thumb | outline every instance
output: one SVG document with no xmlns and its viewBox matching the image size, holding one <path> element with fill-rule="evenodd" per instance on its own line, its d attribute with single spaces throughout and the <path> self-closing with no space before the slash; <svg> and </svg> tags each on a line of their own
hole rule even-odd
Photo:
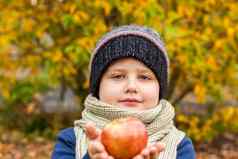
<svg viewBox="0 0 238 159">
<path fill-rule="evenodd" d="M 89 122 L 85 124 L 85 129 L 86 135 L 90 140 L 94 140 L 98 138 L 99 137 L 99 133 L 96 128 L 94 123 L 90 122 Z"/>
</svg>

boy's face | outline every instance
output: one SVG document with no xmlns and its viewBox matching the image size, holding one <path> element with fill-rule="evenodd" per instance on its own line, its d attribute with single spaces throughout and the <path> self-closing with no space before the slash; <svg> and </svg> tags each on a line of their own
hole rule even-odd
<svg viewBox="0 0 238 159">
<path fill-rule="evenodd" d="M 120 59 L 116 61 L 111 65 L 108 68 L 102 77 L 99 88 L 99 96 L 100 100 L 106 103 L 121 107 L 127 107 L 135 109 L 147 109 L 153 107 L 157 105 L 159 101 L 159 83 L 154 73 L 146 66 L 141 62 L 133 58 L 123 58 L 125 59 Z"/>
</svg>

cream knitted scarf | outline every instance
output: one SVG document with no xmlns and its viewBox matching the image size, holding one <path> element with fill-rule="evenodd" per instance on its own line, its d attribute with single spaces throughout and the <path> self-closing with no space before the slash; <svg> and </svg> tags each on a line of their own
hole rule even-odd
<svg viewBox="0 0 238 159">
<path fill-rule="evenodd" d="M 105 125 L 114 119 L 130 116 L 136 117 L 142 121 L 146 126 L 148 132 L 149 138 L 149 144 L 159 141 L 163 142 L 166 146 L 164 151 L 160 153 L 157 159 L 176 159 L 177 150 L 177 146 L 183 138 L 185 136 L 184 132 L 179 130 L 174 126 L 173 121 L 175 113 L 173 106 L 167 101 L 162 99 L 159 104 L 155 107 L 150 109 L 142 110 L 136 110 L 128 108 L 124 108 L 118 107 L 105 103 L 90 95 L 89 94 L 85 101 L 85 108 L 82 114 L 82 119 L 75 121 L 75 125 L 74 129 L 76 138 L 76 149 L 75 147 L 76 155 L 76 159 L 80 159 L 84 156 L 87 151 L 88 145 L 88 140 L 86 136 L 83 128 L 85 124 L 90 121 L 96 124 L 97 129 L 102 129 Z"/>
</svg>

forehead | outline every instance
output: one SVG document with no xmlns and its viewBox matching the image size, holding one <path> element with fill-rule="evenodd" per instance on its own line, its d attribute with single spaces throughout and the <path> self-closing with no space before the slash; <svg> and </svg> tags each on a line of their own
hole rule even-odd
<svg viewBox="0 0 238 159">
<path fill-rule="evenodd" d="M 145 65 L 145 64 L 138 60 L 132 57 L 128 57 L 120 59 L 119 59 L 113 62 L 108 68 L 108 70 L 123 69 L 127 70 L 131 69 L 135 69 L 147 71 L 151 71 L 150 68 Z"/>
</svg>

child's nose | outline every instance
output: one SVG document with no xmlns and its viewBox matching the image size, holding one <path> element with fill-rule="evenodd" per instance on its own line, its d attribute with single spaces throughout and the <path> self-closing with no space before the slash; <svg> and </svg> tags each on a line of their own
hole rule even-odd
<svg viewBox="0 0 238 159">
<path fill-rule="evenodd" d="M 127 83 L 126 88 L 125 88 L 127 93 L 137 93 L 138 92 L 138 88 L 137 83 L 135 79 L 128 79 Z"/>
</svg>

